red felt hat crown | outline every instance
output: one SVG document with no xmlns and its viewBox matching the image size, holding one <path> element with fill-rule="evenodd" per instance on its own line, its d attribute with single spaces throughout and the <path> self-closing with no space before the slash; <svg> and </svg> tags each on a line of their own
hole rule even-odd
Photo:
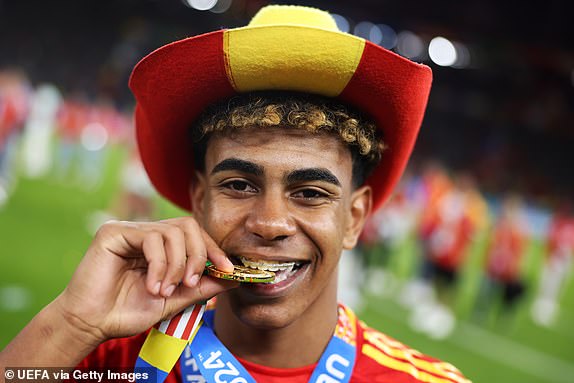
<svg viewBox="0 0 574 383">
<path fill-rule="evenodd" d="M 159 48 L 141 60 L 133 70 L 129 85 L 136 98 L 135 120 L 137 140 L 143 163 L 152 183 L 163 196 L 181 208 L 192 210 L 189 194 L 193 171 L 189 130 L 195 120 L 206 107 L 240 93 L 262 90 L 286 90 L 310 93 L 331 97 L 358 108 L 374 120 L 388 148 L 384 153 L 381 162 L 366 181 L 373 189 L 374 210 L 386 201 L 403 172 L 415 142 L 424 115 L 432 79 L 431 68 L 413 62 L 366 40 L 339 31 L 332 17 L 326 12 L 311 8 L 296 6 L 268 6 L 262 8 L 247 27 L 217 31 L 177 41 Z"/>
</svg>

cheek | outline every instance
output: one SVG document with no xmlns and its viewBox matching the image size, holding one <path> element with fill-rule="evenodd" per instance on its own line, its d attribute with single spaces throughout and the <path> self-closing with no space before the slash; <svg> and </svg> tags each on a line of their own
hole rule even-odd
<svg viewBox="0 0 574 383">
<path fill-rule="evenodd" d="M 206 199 L 205 214 L 203 225 L 207 233 L 217 242 L 227 236 L 230 231 L 234 230 L 244 218 L 243 209 L 236 204 L 231 204 L 224 199 L 213 198 L 213 195 L 208 195 Z"/>
<path fill-rule="evenodd" d="M 314 232 L 309 234 L 309 238 L 313 241 L 315 246 L 317 246 L 317 257 L 312 266 L 312 275 L 309 286 L 313 286 L 311 290 L 317 292 L 322 291 L 331 283 L 338 278 L 336 270 L 343 247 L 342 242 L 343 237 L 339 229 L 339 225 L 334 224 L 326 220 L 321 223 L 314 226 Z M 310 294 L 308 297 L 315 296 L 310 290 L 306 290 L 305 294 Z"/>
<path fill-rule="evenodd" d="M 314 243 L 319 253 L 319 257 L 318 261 L 321 263 L 331 263 L 333 260 L 336 261 L 343 248 L 344 228 L 344 217 L 341 211 L 337 210 L 324 214 L 318 215 L 306 221 L 302 221 L 300 226 L 305 233 Z"/>
</svg>

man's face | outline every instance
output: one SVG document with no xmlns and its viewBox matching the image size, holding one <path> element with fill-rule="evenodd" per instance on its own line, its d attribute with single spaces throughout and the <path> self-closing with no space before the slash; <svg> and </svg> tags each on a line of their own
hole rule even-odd
<svg viewBox="0 0 574 383">
<path fill-rule="evenodd" d="M 229 136 L 213 135 L 208 144 L 205 161 L 205 172 L 199 175 L 192 194 L 195 216 L 206 231 L 234 262 L 276 271 L 276 282 L 268 284 L 243 284 L 221 298 L 229 301 L 234 314 L 246 325 L 264 328 L 279 328 L 288 325 L 313 306 L 336 301 L 337 266 L 342 249 L 354 246 L 370 203 L 369 188 L 362 188 L 352 191 L 352 164 L 350 152 L 338 138 L 328 134 L 312 134 L 300 129 L 268 128 L 264 129 L 244 129 Z"/>
</svg>

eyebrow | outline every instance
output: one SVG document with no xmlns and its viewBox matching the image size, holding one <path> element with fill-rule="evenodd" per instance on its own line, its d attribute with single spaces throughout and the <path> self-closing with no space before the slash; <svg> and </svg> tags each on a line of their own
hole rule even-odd
<svg viewBox="0 0 574 383">
<path fill-rule="evenodd" d="M 292 183 L 308 181 L 320 181 L 327 182 L 340 187 L 341 184 L 337 177 L 330 171 L 324 168 L 307 168 L 291 171 L 285 178 L 287 183 Z M 228 171 L 236 171 L 257 176 L 262 176 L 265 168 L 253 162 L 236 158 L 227 158 L 218 163 L 211 171 L 212 175 L 219 172 Z"/>
<path fill-rule="evenodd" d="M 341 184 L 337 177 L 330 171 L 324 168 L 307 168 L 293 171 L 288 174 L 286 178 L 287 183 L 292 183 L 306 181 L 322 181 L 327 182 L 340 187 Z"/>
<path fill-rule="evenodd" d="M 227 158 L 218 163 L 212 170 L 211 173 L 212 175 L 219 172 L 232 170 L 237 171 L 248 174 L 259 176 L 263 175 L 263 167 L 252 162 L 235 158 Z"/>
</svg>

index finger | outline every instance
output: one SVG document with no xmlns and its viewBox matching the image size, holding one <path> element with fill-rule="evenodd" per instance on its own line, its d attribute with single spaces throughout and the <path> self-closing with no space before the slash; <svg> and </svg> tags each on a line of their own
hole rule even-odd
<svg viewBox="0 0 574 383">
<path fill-rule="evenodd" d="M 221 249 L 203 228 L 201 230 L 205 245 L 207 253 L 208 260 L 212 262 L 215 266 L 218 269 L 225 272 L 232 273 L 234 269 L 234 266 L 230 259 L 226 256 L 225 252 Z"/>
<path fill-rule="evenodd" d="M 196 220 L 191 217 L 181 217 L 177 218 L 173 218 L 159 221 L 172 224 L 182 227 L 186 233 L 191 230 L 187 229 L 193 223 L 196 229 L 198 229 L 202 237 L 207 259 L 213 263 L 218 270 L 231 273 L 234 269 L 234 266 L 225 253 L 217 244 L 213 239 L 199 224 Z M 200 266 L 202 270 L 197 270 L 193 267 L 194 271 L 201 273 L 205 265 L 204 264 Z M 189 238 L 192 242 L 190 247 L 197 247 L 199 244 L 194 244 L 192 238 Z M 195 255 L 203 253 L 198 251 Z M 193 259 L 187 262 L 193 262 Z"/>
</svg>

